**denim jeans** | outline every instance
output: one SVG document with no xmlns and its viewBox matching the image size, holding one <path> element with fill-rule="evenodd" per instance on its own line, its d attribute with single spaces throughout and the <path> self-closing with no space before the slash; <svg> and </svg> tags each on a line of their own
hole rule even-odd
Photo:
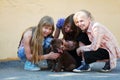
<svg viewBox="0 0 120 80">
<path fill-rule="evenodd" d="M 20 47 L 18 50 L 17 55 L 18 53 L 18 56 L 22 62 L 25 62 L 26 61 L 26 57 L 24 47 Z"/>
</svg>

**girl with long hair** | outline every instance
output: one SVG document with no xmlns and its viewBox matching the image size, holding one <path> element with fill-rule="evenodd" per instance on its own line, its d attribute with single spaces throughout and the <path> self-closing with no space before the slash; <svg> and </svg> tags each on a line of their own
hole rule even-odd
<svg viewBox="0 0 120 80">
<path fill-rule="evenodd" d="M 53 37 L 52 36 L 54 29 L 54 22 L 52 17 L 48 16 L 43 16 L 45 17 L 42 17 L 38 25 L 34 27 L 31 27 L 24 31 L 21 39 L 19 44 L 18 51 L 18 56 L 21 60 L 25 62 L 24 67 L 25 70 L 29 70 L 34 71 L 40 70 L 40 67 L 38 67 L 37 63 L 42 60 L 47 59 L 56 59 L 59 55 L 60 54 L 55 54 L 52 52 L 51 52 L 48 54 L 44 52 L 45 50 L 46 49 L 50 47 L 50 43 Z"/>
</svg>

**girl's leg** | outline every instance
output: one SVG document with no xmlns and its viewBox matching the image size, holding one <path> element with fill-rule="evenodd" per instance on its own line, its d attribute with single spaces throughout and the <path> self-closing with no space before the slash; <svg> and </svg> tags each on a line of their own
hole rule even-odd
<svg viewBox="0 0 120 80">
<path fill-rule="evenodd" d="M 81 72 L 86 71 L 90 71 L 91 69 L 89 65 L 90 64 L 88 64 L 85 62 L 84 53 L 81 53 L 82 59 L 81 64 L 78 68 L 74 69 L 73 68 L 73 72 Z"/>
<path fill-rule="evenodd" d="M 35 64 L 27 60 L 25 53 L 24 47 L 20 47 L 18 50 L 18 57 L 19 57 L 21 61 L 25 63 L 24 65 L 24 69 L 26 70 L 33 71 L 37 71 L 41 69 Z"/>
<path fill-rule="evenodd" d="M 92 51 L 84 52 L 84 58 L 86 63 L 89 64 L 95 62 L 99 60 L 109 59 L 109 54 L 107 50 L 100 48 L 96 51 Z"/>
<path fill-rule="evenodd" d="M 24 47 L 21 47 L 19 48 L 17 53 L 20 60 L 25 63 L 26 59 L 26 57 Z"/>
<path fill-rule="evenodd" d="M 88 51 L 83 53 L 83 58 L 82 65 L 76 69 L 72 70 L 75 72 L 89 71 L 90 69 L 89 64 L 97 61 L 98 60 L 110 59 L 109 58 L 109 54 L 107 50 L 100 48 L 96 51 Z"/>
<path fill-rule="evenodd" d="M 102 69 L 101 71 L 106 72 L 111 71 L 110 66 L 109 56 L 109 52 L 107 50 L 100 48 L 96 51 L 85 52 L 84 54 L 85 62 L 88 64 L 98 61 L 105 61 L 105 65 Z"/>
</svg>

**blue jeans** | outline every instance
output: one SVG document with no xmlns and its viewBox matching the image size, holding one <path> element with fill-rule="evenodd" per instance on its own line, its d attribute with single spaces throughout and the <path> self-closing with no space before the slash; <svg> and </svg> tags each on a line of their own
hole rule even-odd
<svg viewBox="0 0 120 80">
<path fill-rule="evenodd" d="M 26 57 L 24 47 L 21 47 L 19 48 L 17 54 L 18 52 L 18 56 L 22 62 L 25 62 L 26 61 Z"/>
</svg>

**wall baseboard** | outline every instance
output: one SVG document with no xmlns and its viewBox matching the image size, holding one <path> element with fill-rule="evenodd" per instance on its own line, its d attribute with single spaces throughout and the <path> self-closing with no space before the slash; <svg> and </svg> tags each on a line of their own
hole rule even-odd
<svg viewBox="0 0 120 80">
<path fill-rule="evenodd" d="M 0 61 L 10 61 L 15 60 L 19 60 L 19 58 L 15 57 L 11 58 L 0 59 Z"/>
</svg>

